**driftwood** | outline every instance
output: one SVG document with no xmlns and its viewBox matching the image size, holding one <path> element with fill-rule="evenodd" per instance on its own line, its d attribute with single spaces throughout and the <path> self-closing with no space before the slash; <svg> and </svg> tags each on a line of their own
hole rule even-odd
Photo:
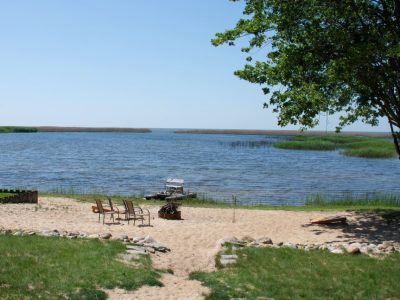
<svg viewBox="0 0 400 300">
<path fill-rule="evenodd" d="M 314 224 L 328 224 L 326 225 L 332 224 L 336 224 L 338 223 L 345 224 L 347 223 L 347 219 L 346 216 L 340 215 L 334 215 L 336 216 L 331 216 L 315 219 L 311 220 L 311 223 Z"/>
</svg>

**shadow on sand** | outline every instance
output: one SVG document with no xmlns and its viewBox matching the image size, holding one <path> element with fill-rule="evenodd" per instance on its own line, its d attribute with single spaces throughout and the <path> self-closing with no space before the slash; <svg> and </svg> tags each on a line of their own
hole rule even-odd
<svg viewBox="0 0 400 300">
<path fill-rule="evenodd" d="M 351 215 L 348 219 L 348 224 L 322 225 L 305 225 L 312 227 L 317 226 L 317 228 L 312 230 L 316 235 L 320 235 L 327 231 L 328 228 L 340 230 L 341 234 L 337 236 L 337 238 L 349 240 L 354 240 L 363 241 L 376 244 L 382 243 L 384 241 L 400 242 L 400 210 L 382 209 L 366 211 L 357 211 L 351 212 Z"/>
</svg>

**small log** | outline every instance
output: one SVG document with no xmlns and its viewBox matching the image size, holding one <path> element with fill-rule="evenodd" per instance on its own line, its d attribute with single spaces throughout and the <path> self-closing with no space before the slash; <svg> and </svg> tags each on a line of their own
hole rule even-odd
<svg viewBox="0 0 400 300">
<path fill-rule="evenodd" d="M 338 223 L 345 224 L 347 223 L 347 219 L 345 216 L 339 215 L 335 215 L 337 216 L 331 216 L 315 219 L 311 220 L 311 223 L 314 224 L 328 224 L 326 225 L 332 224 L 336 224 Z"/>
</svg>

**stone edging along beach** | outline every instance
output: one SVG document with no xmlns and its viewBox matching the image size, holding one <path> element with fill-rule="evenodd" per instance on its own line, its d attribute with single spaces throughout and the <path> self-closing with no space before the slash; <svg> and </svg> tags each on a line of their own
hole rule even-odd
<svg viewBox="0 0 400 300">
<path fill-rule="evenodd" d="M 374 257 L 378 255 L 388 254 L 396 252 L 400 252 L 400 242 L 388 241 L 384 241 L 377 245 L 373 243 L 361 242 L 338 243 L 306 244 L 302 244 L 287 242 L 281 242 L 274 244 L 270 238 L 266 237 L 255 239 L 249 236 L 245 236 L 240 240 L 233 236 L 217 240 L 216 245 L 217 249 L 222 249 L 225 245 L 230 245 L 236 248 L 254 247 L 285 248 L 297 249 L 306 251 L 317 250 L 327 250 L 332 253 L 339 254 L 365 254 Z M 112 240 L 119 240 L 126 244 L 141 247 L 143 254 L 153 254 L 157 252 L 165 253 L 172 251 L 167 246 L 158 242 L 150 236 L 140 237 L 130 237 L 127 235 L 122 235 L 119 237 L 113 237 L 111 233 L 105 233 L 101 234 L 81 232 L 68 232 L 66 231 L 60 232 L 56 229 L 52 230 L 47 230 L 39 232 L 15 230 L 0 228 L 0 234 L 7 234 L 15 236 L 30 236 L 37 235 L 47 237 L 63 237 L 69 239 L 85 238 L 89 239 Z M 128 250 L 131 248 L 127 246 Z"/>
</svg>

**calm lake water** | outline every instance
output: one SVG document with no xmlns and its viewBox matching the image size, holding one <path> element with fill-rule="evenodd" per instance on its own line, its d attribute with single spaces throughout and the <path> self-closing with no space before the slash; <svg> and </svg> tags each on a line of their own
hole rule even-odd
<svg viewBox="0 0 400 300">
<path fill-rule="evenodd" d="M 341 197 L 347 194 L 358 196 L 379 192 L 400 195 L 400 162 L 396 159 L 366 159 L 341 156 L 338 152 L 301 151 L 276 149 L 270 144 L 286 138 L 273 136 L 213 135 L 174 134 L 172 130 L 155 130 L 151 133 L 56 133 L 0 134 L 0 187 L 11 188 L 33 188 L 42 191 L 54 191 L 95 192 L 107 194 L 142 195 L 162 189 L 164 180 L 169 177 L 184 178 L 187 188 L 220 200 L 230 200 L 232 195 L 236 195 L 239 201 L 247 203 L 292 204 L 301 204 L 309 196 L 319 194 L 332 198 Z"/>
</svg>

